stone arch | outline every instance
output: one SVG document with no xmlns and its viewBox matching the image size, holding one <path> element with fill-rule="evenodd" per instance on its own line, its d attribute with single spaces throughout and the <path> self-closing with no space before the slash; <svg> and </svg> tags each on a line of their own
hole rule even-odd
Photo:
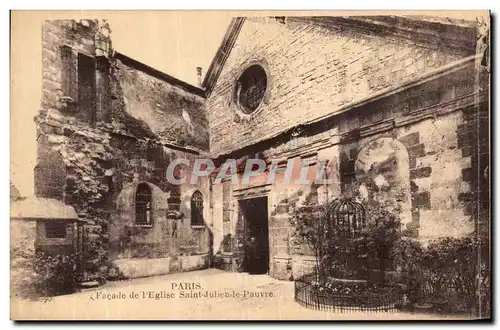
<svg viewBox="0 0 500 330">
<path fill-rule="evenodd" d="M 387 137 L 383 137 L 367 142 L 364 147 L 360 149 L 355 162 L 355 173 L 358 184 L 357 198 L 362 202 L 366 203 L 371 201 L 382 202 L 390 209 L 399 209 L 402 224 L 403 228 L 412 221 L 412 201 L 411 197 L 410 180 L 409 154 L 405 146 L 399 141 L 395 139 Z"/>
<path fill-rule="evenodd" d="M 201 225 L 205 225 L 205 218 L 203 213 L 204 211 L 204 198 L 202 193 L 198 190 L 197 190 L 191 195 L 190 206 L 191 210 L 190 215 L 190 222 L 192 226 L 196 225 L 200 226 Z"/>
<path fill-rule="evenodd" d="M 209 215 L 208 212 L 209 206 L 208 208 L 209 202 L 209 194 L 199 187 L 193 187 L 182 193 L 181 198 L 180 196 L 182 205 L 181 208 L 182 212 L 186 217 L 191 218 L 191 203 L 194 193 L 200 193 L 203 199 L 203 203 L 204 207 L 203 212 L 204 223 L 207 227 L 210 225 L 207 220 Z"/>
</svg>

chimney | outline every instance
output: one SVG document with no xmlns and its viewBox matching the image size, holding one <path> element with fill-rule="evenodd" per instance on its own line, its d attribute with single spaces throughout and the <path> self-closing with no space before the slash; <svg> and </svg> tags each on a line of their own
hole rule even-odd
<svg viewBox="0 0 500 330">
<path fill-rule="evenodd" d="M 202 78 L 202 67 L 196 67 L 197 75 L 197 80 L 198 86 L 200 86 L 201 88 Z"/>
</svg>

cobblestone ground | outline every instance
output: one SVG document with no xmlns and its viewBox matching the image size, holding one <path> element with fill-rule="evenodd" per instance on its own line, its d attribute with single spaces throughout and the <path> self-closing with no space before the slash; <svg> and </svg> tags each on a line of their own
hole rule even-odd
<svg viewBox="0 0 500 330">
<path fill-rule="evenodd" d="M 293 300 L 293 282 L 278 281 L 266 275 L 250 275 L 242 273 L 232 273 L 211 269 L 201 271 L 153 277 L 121 282 L 111 282 L 98 288 L 69 295 L 55 297 L 48 301 L 22 301 L 14 299 L 11 302 L 11 319 L 117 320 L 137 320 L 141 319 L 154 320 L 353 320 L 396 319 L 400 320 L 437 318 L 437 316 L 422 315 L 405 313 L 336 313 L 311 310 L 301 306 Z M 200 291 L 218 292 L 219 295 L 230 295 L 224 297 L 202 298 L 192 297 Z M 174 290 L 184 283 L 199 283 L 202 289 L 184 290 Z M 172 294 L 176 294 L 176 298 L 167 298 Z M 232 296 L 239 292 L 239 297 Z M 451 316 L 446 319 L 457 319 Z"/>
</svg>

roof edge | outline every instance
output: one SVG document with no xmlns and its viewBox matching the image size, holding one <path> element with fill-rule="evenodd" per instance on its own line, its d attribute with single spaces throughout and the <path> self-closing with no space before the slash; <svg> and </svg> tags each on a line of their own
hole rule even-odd
<svg viewBox="0 0 500 330">
<path fill-rule="evenodd" d="M 341 25 L 345 25 L 345 28 L 356 28 L 360 31 L 365 32 L 381 32 L 398 38 L 402 38 L 401 31 L 405 31 L 413 36 L 412 40 L 416 42 L 424 40 L 436 47 L 447 47 L 456 49 L 464 52 L 464 57 L 473 53 L 475 49 L 475 39 L 473 38 L 475 34 L 475 28 L 471 26 L 459 26 L 452 23 L 446 25 L 442 22 L 431 22 L 421 19 L 390 15 L 382 15 L 373 17 L 359 16 L 288 16 L 287 18 L 303 20 L 308 19 L 313 23 L 321 24 L 321 20 L 328 18 Z M 216 53 L 216 54 L 209 67 L 202 83 L 202 87 L 205 91 L 207 97 L 211 94 L 224 66 L 226 61 L 230 54 L 246 17 L 234 17 L 231 22 Z"/>
<path fill-rule="evenodd" d="M 181 88 L 188 92 L 192 93 L 204 98 L 206 97 L 205 90 L 190 84 L 177 78 L 158 70 L 132 58 L 121 53 L 114 51 L 114 58 L 119 60 L 126 65 L 170 84 Z"/>
<path fill-rule="evenodd" d="M 16 220 L 16 219 L 37 220 L 67 220 L 78 221 L 79 219 L 74 207 L 59 200 L 51 198 L 46 198 L 35 196 L 10 202 L 10 218 Z"/>
<path fill-rule="evenodd" d="M 229 55 L 238 36 L 242 26 L 245 20 L 245 17 L 236 17 L 232 19 L 230 24 L 216 53 L 216 54 L 209 67 L 202 83 L 202 86 L 205 90 L 206 96 L 210 95 Z"/>
</svg>

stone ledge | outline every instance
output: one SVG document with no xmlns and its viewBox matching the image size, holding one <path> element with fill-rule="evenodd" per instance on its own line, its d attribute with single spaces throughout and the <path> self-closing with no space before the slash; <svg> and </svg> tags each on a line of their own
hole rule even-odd
<svg viewBox="0 0 500 330">
<path fill-rule="evenodd" d="M 167 258 L 143 259 L 118 259 L 113 262 L 124 276 L 128 278 L 136 278 L 168 274 L 170 271 L 170 264 L 171 258 L 169 257 Z"/>
<path fill-rule="evenodd" d="M 292 260 L 292 256 L 286 255 L 277 255 L 273 257 L 274 260 L 280 262 L 288 262 Z"/>
</svg>

